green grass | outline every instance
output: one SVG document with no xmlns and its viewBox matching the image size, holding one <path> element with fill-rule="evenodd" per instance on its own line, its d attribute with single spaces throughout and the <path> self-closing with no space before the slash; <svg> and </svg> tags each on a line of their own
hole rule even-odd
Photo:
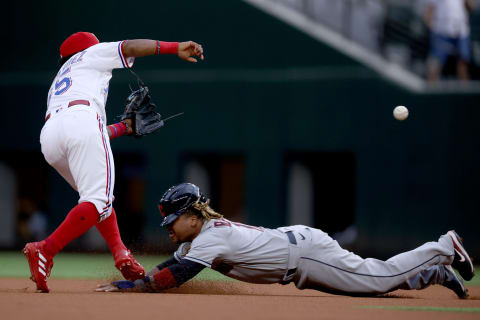
<svg viewBox="0 0 480 320">
<path fill-rule="evenodd" d="M 103 279 L 122 278 L 120 272 L 114 267 L 112 258 L 110 254 L 61 253 L 54 258 L 54 268 L 52 269 L 51 278 L 68 278 L 91 279 Z M 21 278 L 28 278 L 30 275 L 28 264 L 23 254 L 15 252 L 0 252 L 0 277 Z M 144 267 L 148 271 L 170 257 L 166 256 L 152 256 L 134 256 Z M 204 280 L 231 280 L 231 279 L 206 267 L 195 279 Z"/>
<path fill-rule="evenodd" d="M 467 282 L 467 286 L 480 286 L 480 274 L 479 276 L 480 268 L 478 267 L 476 267 L 476 271 L 475 276 L 471 281 Z"/>
<path fill-rule="evenodd" d="M 102 279 L 121 278 L 120 272 L 114 267 L 112 258 L 110 254 L 61 253 L 54 258 L 54 266 L 51 276 L 53 278 L 70 278 L 93 279 Z M 30 276 L 28 264 L 23 254 L 19 252 L 0 252 L 0 277 L 5 277 L 22 278 Z M 135 257 L 148 271 L 170 257 L 167 256 L 157 256 L 145 255 Z M 232 280 L 223 275 L 208 268 L 206 268 L 195 278 L 201 280 Z M 477 266 L 476 271 L 476 276 L 470 281 L 465 283 L 468 286 L 480 286 L 480 270 Z"/>
</svg>

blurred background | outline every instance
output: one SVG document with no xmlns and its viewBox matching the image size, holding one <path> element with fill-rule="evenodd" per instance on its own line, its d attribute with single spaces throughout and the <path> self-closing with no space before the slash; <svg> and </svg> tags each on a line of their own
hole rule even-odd
<svg viewBox="0 0 480 320">
<path fill-rule="evenodd" d="M 42 239 L 55 229 L 78 200 L 78 196 L 44 160 L 40 150 L 39 135 L 44 122 L 48 89 L 56 74 L 60 43 L 75 31 L 91 31 L 103 42 L 140 38 L 180 41 L 193 40 L 204 45 L 205 61 L 190 65 L 173 56 L 137 58 L 134 68 L 150 88 L 153 100 L 163 116 L 185 111 L 185 115 L 170 122 L 156 134 L 140 139 L 125 137 L 112 141 L 116 169 L 115 204 L 122 236 L 131 249 L 148 253 L 165 253 L 173 248 L 160 224 L 157 202 L 166 188 L 186 180 L 198 184 L 211 199 L 212 207 L 232 220 L 269 227 L 303 223 L 327 231 L 345 247 L 365 256 L 384 258 L 434 239 L 453 228 L 468 240 L 466 245 L 473 255 L 480 258 L 480 195 L 479 105 L 480 91 L 480 2 L 457 0 L 465 12 L 441 9 L 447 0 L 351 0 L 145 1 L 86 1 L 76 2 L 10 2 L 3 4 L 5 14 L 1 22 L 2 53 L 0 79 L 4 126 L 0 147 L 0 249 L 18 250 L 28 241 Z M 126 70 L 114 70 L 106 112 L 110 123 L 116 122 L 135 78 Z M 65 250 L 102 251 L 108 250 L 95 228 L 68 246 Z M 442 53 L 431 50 L 443 21 L 449 21 L 452 44 Z M 391 113 L 398 104 L 410 109 L 410 118 L 397 122 Z M 457 36 L 464 40 L 462 49 L 457 48 Z"/>
</svg>

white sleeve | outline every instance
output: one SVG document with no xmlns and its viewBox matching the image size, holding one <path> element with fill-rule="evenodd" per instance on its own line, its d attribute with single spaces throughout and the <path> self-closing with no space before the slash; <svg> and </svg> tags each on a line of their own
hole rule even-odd
<svg viewBox="0 0 480 320">
<path fill-rule="evenodd" d="M 218 257 L 221 256 L 229 250 L 226 242 L 224 237 L 222 237 L 221 232 L 218 232 L 219 229 L 211 229 L 206 232 L 199 234 L 192 242 L 190 250 L 184 258 L 191 261 L 199 263 L 208 267 L 211 267 L 212 262 Z"/>
<path fill-rule="evenodd" d="M 106 42 L 100 43 L 89 48 L 85 57 L 88 62 L 94 69 L 102 71 L 110 71 L 114 69 L 123 68 L 132 68 L 135 58 L 133 57 L 126 57 L 123 51 L 123 46 L 126 41 L 120 41 L 118 42 Z"/>
</svg>

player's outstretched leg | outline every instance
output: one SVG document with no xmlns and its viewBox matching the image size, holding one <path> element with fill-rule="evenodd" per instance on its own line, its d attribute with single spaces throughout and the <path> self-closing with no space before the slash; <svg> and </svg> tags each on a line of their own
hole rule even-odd
<svg viewBox="0 0 480 320">
<path fill-rule="evenodd" d="M 109 217 L 103 221 L 99 222 L 96 226 L 102 236 L 107 243 L 113 256 L 116 268 L 121 272 L 125 279 L 132 281 L 139 279 L 143 279 L 145 276 L 145 270 L 136 260 L 124 244 L 121 238 L 117 222 L 116 213 L 113 207 Z"/>
<path fill-rule="evenodd" d="M 426 269 L 422 271 L 410 278 L 397 288 L 392 289 L 394 290 L 398 289 L 411 290 L 419 290 L 424 289 L 432 285 L 439 284 L 448 288 L 455 292 L 455 293 L 459 298 L 464 299 L 468 297 L 468 291 L 464 285 L 462 280 L 454 271 L 450 265 L 437 265 Z"/>
<path fill-rule="evenodd" d="M 447 233 L 451 238 L 454 245 L 455 255 L 452 265 L 460 274 L 462 278 L 468 281 L 472 279 L 474 275 L 474 268 L 471 260 L 468 254 L 463 245 L 463 239 L 453 230 L 452 230 L 447 232 Z"/>
<path fill-rule="evenodd" d="M 329 292 L 352 295 L 377 294 L 389 292 L 400 286 L 419 273 L 433 266 L 440 265 L 450 265 L 454 260 L 454 245 L 451 237 L 447 234 L 441 236 L 438 241 L 428 242 L 417 248 L 397 255 L 385 261 L 372 258 L 363 258 L 340 247 L 337 242 L 320 230 L 310 228 L 312 237 L 312 245 L 308 249 L 304 249 L 298 265 L 298 275 L 294 280 L 299 289 L 309 288 Z M 442 283 L 437 281 L 429 284 Z"/>
<path fill-rule="evenodd" d="M 46 239 L 40 242 L 27 243 L 23 251 L 29 264 L 31 275 L 31 280 L 35 282 L 39 291 L 43 292 L 49 292 L 47 281 L 53 266 L 53 257 L 69 243 L 90 229 L 98 220 L 99 216 L 95 206 L 89 202 L 83 202 L 73 208 L 59 227 Z"/>
</svg>

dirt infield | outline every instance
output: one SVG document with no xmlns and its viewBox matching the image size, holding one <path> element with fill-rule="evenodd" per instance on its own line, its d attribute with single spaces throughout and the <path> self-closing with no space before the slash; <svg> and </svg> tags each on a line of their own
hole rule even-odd
<svg viewBox="0 0 480 320">
<path fill-rule="evenodd" d="M 95 287 L 102 282 L 98 280 L 66 280 L 52 279 L 48 282 L 52 292 L 48 294 L 36 293 L 34 283 L 27 279 L 0 279 L 0 313 L 2 319 L 47 319 L 52 320 L 131 319 L 196 319 L 200 320 L 223 319 L 290 319 L 406 319 L 480 319 L 480 287 L 470 287 L 470 300 L 460 300 L 448 289 L 438 286 L 432 287 L 422 291 L 397 291 L 381 297 L 371 298 L 358 298 L 337 296 L 311 290 L 298 290 L 292 285 L 254 285 L 235 282 L 209 281 L 195 281 L 187 284 L 183 287 L 159 294 L 137 293 L 102 293 L 94 292 Z"/>
</svg>

